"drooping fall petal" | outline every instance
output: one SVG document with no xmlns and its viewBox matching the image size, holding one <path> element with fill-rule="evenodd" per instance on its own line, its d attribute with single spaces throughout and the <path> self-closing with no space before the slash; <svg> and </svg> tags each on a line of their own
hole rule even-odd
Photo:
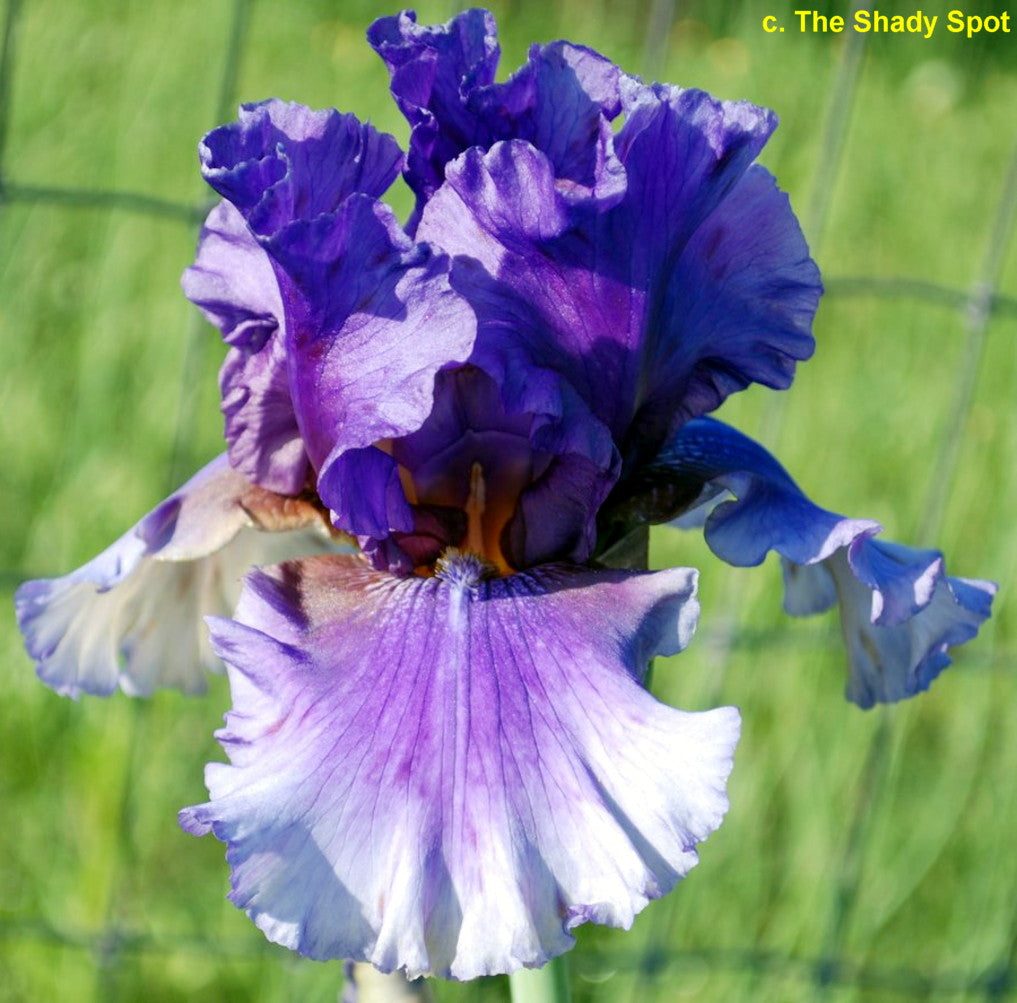
<svg viewBox="0 0 1017 1003">
<path fill-rule="evenodd" d="M 213 833 L 228 844 L 234 900 L 271 938 L 314 958 L 366 958 L 381 969 L 465 979 L 542 963 L 572 946 L 571 928 L 588 921 L 626 927 L 649 900 L 665 893 L 697 862 L 696 845 L 719 824 L 727 805 L 724 788 L 739 727 L 734 708 L 688 714 L 659 704 L 639 684 L 652 655 L 677 652 L 688 641 L 697 615 L 694 572 L 682 569 L 654 573 L 594 572 L 570 566 L 549 566 L 506 578 L 488 579 L 475 557 L 450 557 L 432 578 L 396 578 L 350 558 L 310 559 L 251 576 L 235 620 L 213 623 L 214 645 L 229 667 L 234 706 L 219 737 L 232 763 L 208 767 L 209 802 L 182 812 L 185 829 Z"/>
</svg>

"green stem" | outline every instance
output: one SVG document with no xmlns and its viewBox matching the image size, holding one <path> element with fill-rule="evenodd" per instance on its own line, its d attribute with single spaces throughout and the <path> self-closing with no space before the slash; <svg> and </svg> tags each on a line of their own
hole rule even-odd
<svg viewBox="0 0 1017 1003">
<path fill-rule="evenodd" d="M 570 1003 L 571 997 L 567 960 L 562 956 L 554 959 L 540 969 L 521 969 L 509 976 L 509 980 L 512 1003 Z"/>
</svg>

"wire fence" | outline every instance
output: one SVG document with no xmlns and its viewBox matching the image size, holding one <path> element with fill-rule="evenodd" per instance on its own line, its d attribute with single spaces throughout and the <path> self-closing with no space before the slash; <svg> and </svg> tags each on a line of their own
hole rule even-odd
<svg viewBox="0 0 1017 1003">
<path fill-rule="evenodd" d="M 1017 887 L 1011 896 L 1016 908 L 1009 941 L 994 963 L 979 975 L 940 969 L 933 975 L 914 968 L 853 963 L 844 955 L 845 934 L 857 903 L 872 803 L 885 781 L 894 724 L 885 716 L 874 734 L 846 823 L 850 833 L 824 918 L 824 949 L 815 957 L 801 957 L 755 950 L 685 949 L 679 944 L 658 953 L 617 954 L 599 962 L 656 979 L 702 967 L 793 979 L 820 1000 L 832 989 L 847 986 L 902 998 L 957 995 L 995 1000 L 1017 998 Z M 957 375 L 954 399 L 949 404 L 949 429 L 934 460 L 933 485 L 950 484 L 958 461 L 961 431 L 972 406 L 974 390 L 994 320 L 1017 316 L 1017 299 L 999 289 L 1004 258 L 1013 241 L 1017 214 L 1017 149 L 997 195 L 995 222 L 976 275 L 968 289 L 910 278 L 869 275 L 826 275 L 827 297 L 911 299 L 953 314 L 965 345 L 963 369 Z M 95 973 L 94 999 L 110 1001 L 118 998 L 116 971 L 124 959 L 184 952 L 240 959 L 274 950 L 261 941 L 175 937 L 169 942 L 140 930 L 124 929 L 113 908 L 115 893 L 101 933 L 81 932 L 39 916 L 0 916 L 0 941 L 34 941 L 79 951 L 93 958 Z M 31 0 L 8 0 L 0 40 L 0 209 L 19 203 L 77 209 L 117 210 L 171 221 L 193 231 L 201 223 L 211 203 L 168 200 L 140 192 L 25 184 L 9 175 L 8 138 L 11 112 L 13 68 L 20 56 L 18 24 Z M 813 249 L 822 245 L 838 177 L 843 169 L 845 142 L 856 103 L 867 36 L 853 33 L 842 48 L 824 119 L 822 149 L 805 215 L 805 229 Z M 231 118 L 237 97 L 237 77 L 254 0 L 233 0 L 228 38 L 222 52 L 217 83 L 216 115 L 209 127 Z M 196 317 L 181 379 L 180 410 L 176 418 L 176 444 L 167 483 L 176 485 L 188 459 L 184 446 L 189 434 L 188 392 L 206 332 Z M 677 0 L 654 0 L 646 38 L 645 68 L 653 71 L 661 62 L 660 40 L 675 17 Z M 122 839 L 114 882 L 123 881 L 132 853 L 127 834 L 132 813 L 132 770 L 126 770 L 121 798 Z M 922 506 L 921 542 L 929 543 L 942 525 L 949 492 L 932 489 Z M 739 647 L 775 644 L 784 631 L 731 634 L 718 656 L 721 662 Z M 987 656 L 973 653 L 995 671 L 1016 659 L 999 649 Z M 783 418 L 779 397 L 768 414 L 770 439 Z M 12 585 L 24 578 L 23 569 L 0 569 L 0 583 Z M 143 720 L 140 713 L 133 714 L 130 747 L 137 749 Z M 575 968 L 580 977 L 587 973 L 590 960 L 579 957 Z"/>
</svg>

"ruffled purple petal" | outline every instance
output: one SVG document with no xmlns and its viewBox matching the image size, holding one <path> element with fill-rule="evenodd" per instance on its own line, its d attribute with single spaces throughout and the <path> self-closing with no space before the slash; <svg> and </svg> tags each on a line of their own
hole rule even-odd
<svg viewBox="0 0 1017 1003">
<path fill-rule="evenodd" d="M 29 654 L 36 662 L 39 677 L 58 692 L 75 697 L 82 693 L 108 695 L 118 687 L 131 695 L 150 695 L 156 688 L 173 687 L 191 693 L 205 690 L 205 671 L 220 665 L 207 642 L 202 616 L 229 613 L 239 595 L 241 577 L 252 565 L 329 550 L 329 533 L 320 513 L 307 503 L 279 498 L 248 483 L 222 456 L 213 461 L 103 553 L 66 577 L 25 582 L 15 593 L 16 616 Z"/>
<path fill-rule="evenodd" d="M 477 141 L 477 131 L 483 127 L 466 105 L 471 89 L 493 83 L 500 54 L 494 17 L 490 12 L 475 9 L 464 12 L 443 25 L 418 26 L 413 10 L 377 20 L 368 30 L 368 41 L 383 59 L 391 75 L 391 93 L 412 127 L 406 177 L 414 190 L 425 199 L 442 183 L 444 165 Z"/>
<path fill-rule="evenodd" d="M 776 389 L 787 389 L 793 380 L 796 362 L 810 358 L 814 348 L 811 326 L 822 290 L 818 269 L 812 259 L 786 196 L 763 167 L 752 165 L 687 243 L 672 272 L 663 297 L 663 315 L 672 326 L 672 336 L 659 338 L 653 345 L 655 356 L 643 368 L 661 370 L 645 395 L 637 422 L 656 436 L 658 429 L 675 428 L 675 416 L 682 420 L 713 411 L 730 395 L 756 382 Z"/>
<path fill-rule="evenodd" d="M 412 127 L 405 177 L 423 204 L 443 183 L 446 165 L 471 147 L 487 148 L 499 140 L 523 139 L 545 153 L 553 165 L 560 189 L 572 197 L 617 200 L 624 189 L 625 173 L 614 151 L 614 137 L 610 122 L 621 110 L 620 71 L 613 63 L 591 50 L 565 42 L 532 47 L 527 63 L 504 83 L 493 83 L 499 55 L 494 19 L 487 11 L 469 10 L 440 26 L 419 26 L 412 11 L 377 21 L 367 36 L 390 70 L 393 95 Z"/>
<path fill-rule="evenodd" d="M 285 358 L 284 309 L 278 283 L 270 258 L 249 229 L 239 211 L 230 202 L 221 202 L 210 214 L 201 233 L 196 263 L 185 271 L 182 281 L 184 292 L 221 331 L 225 342 L 230 346 L 219 374 L 230 464 L 254 482 L 270 490 L 295 496 L 306 485 L 310 468 L 293 409 Z"/>
<path fill-rule="evenodd" d="M 469 260 L 456 268 L 457 286 L 476 308 L 481 323 L 473 361 L 505 387 L 506 398 L 543 396 L 548 385 L 568 385 L 611 431 L 628 465 L 637 464 L 687 417 L 717 406 L 726 395 L 753 382 L 786 388 L 797 360 L 809 357 L 814 345 L 809 330 L 820 292 L 818 274 L 788 203 L 764 170 L 748 166 L 773 127 L 772 115 L 750 105 L 718 102 L 702 92 L 642 88 L 630 103 L 629 116 L 618 137 L 618 150 L 628 178 L 623 200 L 614 206 L 567 199 L 559 190 L 554 166 L 542 152 L 521 140 L 496 144 L 487 152 L 472 148 L 446 170 L 446 182 L 426 206 L 417 235 Z"/>
<path fill-rule="evenodd" d="M 553 166 L 558 188 L 567 198 L 596 198 L 606 205 L 618 201 L 625 189 L 626 173 L 614 150 L 614 132 L 609 121 L 620 113 L 620 71 L 614 64 L 592 50 L 559 40 L 546 46 L 532 46 L 527 63 L 504 83 L 476 89 L 470 96 L 470 108 L 488 134 L 472 144 L 487 147 L 500 140 L 523 139 L 545 154 Z"/>
<path fill-rule="evenodd" d="M 311 559 L 251 575 L 235 621 L 213 623 L 214 644 L 228 665 L 234 704 L 220 737 L 232 765 L 211 764 L 206 773 L 211 801 L 182 811 L 183 827 L 227 841 L 234 900 L 271 939 L 312 957 L 364 959 L 384 970 L 465 979 L 541 964 L 573 945 L 572 928 L 587 921 L 627 927 L 648 901 L 667 892 L 697 861 L 695 845 L 719 825 L 727 804 L 724 789 L 739 728 L 733 707 L 690 715 L 657 703 L 639 683 L 653 654 L 675 652 L 688 641 L 695 622 L 694 571 L 680 570 L 638 574 L 549 566 L 508 578 L 484 580 L 482 564 L 469 557 L 452 557 L 430 578 L 400 578 L 369 570 L 354 558 Z"/>
<path fill-rule="evenodd" d="M 641 318 L 646 329 L 633 331 L 632 344 L 639 344 L 635 391 L 636 418 L 633 429 L 641 442 L 625 452 L 639 452 L 643 443 L 657 443 L 686 419 L 716 408 L 728 395 L 754 382 L 781 389 L 791 384 L 795 362 L 811 357 L 814 345 L 810 329 L 821 292 L 819 274 L 788 201 L 764 168 L 750 165 L 776 126 L 775 114 L 746 102 L 720 102 L 703 91 L 625 81 L 625 122 L 616 144 L 629 179 L 625 201 L 608 218 L 607 240 L 620 249 L 613 267 L 635 288 L 651 290 Z"/>
<path fill-rule="evenodd" d="M 477 319 L 469 306 L 449 285 L 449 258 L 408 239 L 387 207 L 368 198 L 353 196 L 336 213 L 289 225 L 273 242 L 273 253 L 293 285 L 287 308 L 287 345 L 294 403 L 305 446 L 319 473 L 318 490 L 342 530 L 374 536 L 411 528 L 408 506 L 399 489 L 395 462 L 374 444 L 416 431 L 432 409 L 435 374 L 441 369 L 465 361 L 473 346 Z"/>
<path fill-rule="evenodd" d="M 353 117 L 274 100 L 240 107 L 239 120 L 208 133 L 200 147 L 203 174 L 211 186 L 227 199 L 210 213 L 200 240 L 197 261 L 183 276 L 184 289 L 231 346 L 220 375 L 229 454 L 234 466 L 260 485 L 274 491 L 297 495 L 307 483 L 309 466 L 292 403 L 286 357 L 284 303 L 291 298 L 290 281 L 270 256 L 275 236 L 290 223 L 332 212 L 355 193 L 378 196 L 390 186 L 403 161 L 396 142 Z"/>
<path fill-rule="evenodd" d="M 881 527 L 870 520 L 851 519 L 823 510 L 809 500 L 774 458 L 755 442 L 715 420 L 702 418 L 686 423 L 651 466 L 658 489 L 670 475 L 678 483 L 694 483 L 729 492 L 736 498 L 719 502 L 706 519 L 704 533 L 708 545 L 721 559 L 738 566 L 758 565 L 772 549 L 784 560 L 785 610 L 794 615 L 814 614 L 838 603 L 850 661 L 849 698 L 863 707 L 905 698 L 925 689 L 950 661 L 947 648 L 971 640 L 989 615 L 996 586 L 990 582 L 947 577 L 942 553 L 874 540 Z"/>
<path fill-rule="evenodd" d="M 358 120 L 355 116 L 331 110 L 313 111 L 303 105 L 273 100 L 241 106 L 237 121 L 211 131 L 199 147 L 203 175 L 210 186 L 239 210 L 255 234 L 266 238 L 296 219 L 309 219 L 334 211 L 354 192 L 377 198 L 387 190 L 402 165 L 402 154 L 393 138 Z"/>
<path fill-rule="evenodd" d="M 500 388 L 506 412 L 541 415 L 545 419 L 542 433 L 548 448 L 558 452 L 568 439 L 585 438 L 597 459 L 616 449 L 602 415 L 615 409 L 618 381 L 617 357 L 601 334 L 625 325 L 628 289 L 609 285 L 588 268 L 586 234 L 569 232 L 571 212 L 596 216 L 595 210 L 570 207 L 556 190 L 552 166 L 544 155 L 522 141 L 496 144 L 487 154 L 472 149 L 451 168 L 448 181 L 427 206 L 417 235 L 462 256 L 453 269 L 453 285 L 468 299 L 478 316 L 478 335 L 471 362 L 486 372 Z M 576 301 L 587 291 L 594 316 L 587 316 Z"/>
<path fill-rule="evenodd" d="M 689 240 L 745 173 L 778 124 L 775 113 L 745 101 L 721 101 L 700 90 L 661 84 L 646 85 L 628 76 L 621 81 L 625 122 L 617 138 L 617 150 L 630 177 L 625 206 L 626 226 L 639 233 L 646 242 L 634 249 L 641 260 L 633 266 L 636 273 L 651 274 L 665 256 Z"/>
<path fill-rule="evenodd" d="M 185 270 L 181 282 L 185 295 L 200 308 L 208 321 L 219 328 L 227 345 L 254 353 L 259 351 L 277 331 L 281 322 L 283 304 L 270 260 L 248 227 L 242 215 L 231 203 L 223 201 L 213 208 L 206 220 L 200 236 L 195 264 Z"/>
</svg>

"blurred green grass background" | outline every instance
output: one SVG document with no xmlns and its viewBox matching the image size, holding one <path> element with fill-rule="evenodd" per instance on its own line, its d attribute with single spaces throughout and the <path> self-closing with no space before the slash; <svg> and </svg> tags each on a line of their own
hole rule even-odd
<svg viewBox="0 0 1017 1003">
<path fill-rule="evenodd" d="M 568 0 L 555 5 L 524 0 L 492 4 L 501 26 L 505 70 L 518 66 L 530 41 L 565 37 L 596 47 L 632 71 L 775 107 L 783 122 L 762 157 L 792 197 L 829 287 L 817 323 L 818 350 L 786 395 L 754 388 L 726 404 L 721 415 L 767 443 L 819 503 L 884 522 L 890 539 L 943 547 L 952 573 L 1001 581 L 994 620 L 926 696 L 866 714 L 843 702 L 844 656 L 833 617 L 793 622 L 782 616 L 777 564 L 742 572 L 719 565 L 696 536 L 662 528 L 654 537 L 654 561 L 699 566 L 704 616 L 691 650 L 656 667 L 655 690 L 688 710 L 735 702 L 745 718 L 725 826 L 703 846 L 701 864 L 671 896 L 648 907 L 630 932 L 582 929 L 571 958 L 576 1001 L 988 1000 L 1017 996 L 1017 645 L 1011 588 L 1017 563 L 1014 504 L 1017 499 L 1017 256 L 1013 252 L 1017 78 L 1014 35 L 987 39 L 765 35 L 761 15 L 791 12 L 758 3 Z M 272 95 L 352 111 L 404 139 L 383 67 L 362 39 L 372 18 L 396 9 L 369 2 L 6 0 L 0 88 L 0 585 L 6 608 L 20 579 L 61 574 L 90 558 L 222 447 L 215 375 L 223 348 L 177 288 L 209 197 L 196 170 L 196 140 L 244 101 Z M 0 999 L 14 1001 L 333 1000 L 342 983 L 342 965 L 309 963 L 269 944 L 227 901 L 222 845 L 182 834 L 175 811 L 204 798 L 202 764 L 222 756 L 211 735 L 229 701 L 221 679 L 203 700 L 165 693 L 148 702 L 59 698 L 36 681 L 9 614 L 0 620 L 4 697 L 0 725 Z M 438 988 L 441 1001 L 507 999 L 499 979 Z M 420 4 L 421 20 L 444 20 L 455 11 L 448 3 Z"/>
</svg>

